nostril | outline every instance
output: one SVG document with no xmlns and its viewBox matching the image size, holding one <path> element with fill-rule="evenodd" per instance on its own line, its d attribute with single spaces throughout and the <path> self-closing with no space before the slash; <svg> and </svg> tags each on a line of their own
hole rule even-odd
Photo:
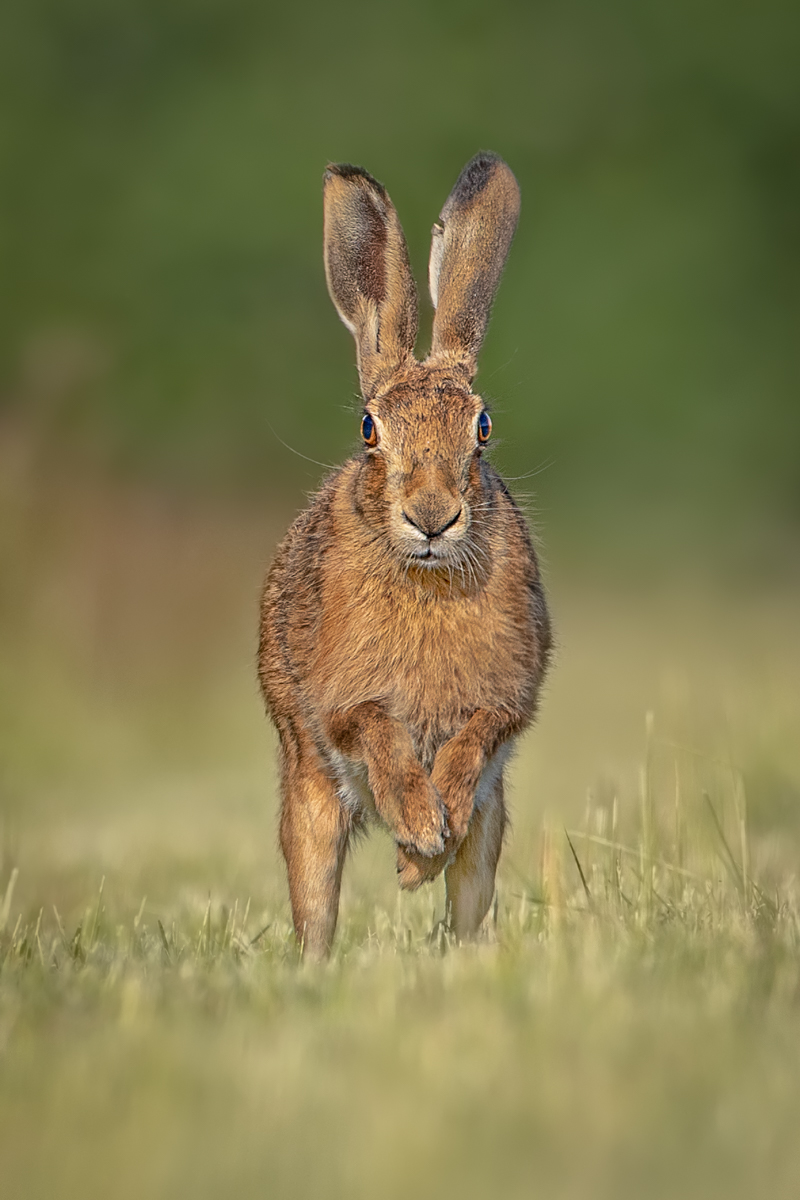
<svg viewBox="0 0 800 1200">
<path fill-rule="evenodd" d="M 459 507 L 454 516 L 443 525 L 434 533 L 429 536 L 433 537 L 438 536 L 454 525 L 460 518 L 462 511 L 462 507 Z"/>
<path fill-rule="evenodd" d="M 429 536 L 425 530 L 403 510 L 402 511 L 403 519 L 410 525 L 426 536 Z"/>
</svg>

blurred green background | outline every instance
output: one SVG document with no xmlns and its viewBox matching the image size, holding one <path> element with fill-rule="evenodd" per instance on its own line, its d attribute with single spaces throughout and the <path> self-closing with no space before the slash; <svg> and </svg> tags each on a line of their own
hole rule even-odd
<svg viewBox="0 0 800 1200">
<path fill-rule="evenodd" d="M 479 385 L 495 405 L 500 464 L 514 476 L 546 467 L 533 484 L 544 523 L 605 552 L 628 539 L 736 555 L 743 549 L 780 560 L 774 537 L 800 523 L 800 371 L 800 11 L 785 0 L 750 3 L 538 3 L 274 4 L 243 0 L 7 0 L 0 15 L 1 204 L 0 399 L 7 421 L 29 423 L 57 458 L 81 455 L 123 471 L 197 489 L 288 490 L 293 503 L 320 475 L 283 447 L 281 439 L 312 459 L 336 463 L 355 444 L 354 351 L 327 298 L 321 262 L 321 173 L 328 159 L 362 163 L 388 186 L 404 223 L 418 280 L 425 280 L 430 226 L 465 160 L 483 146 L 506 156 L 522 184 L 523 214 L 482 361 Z"/>
</svg>

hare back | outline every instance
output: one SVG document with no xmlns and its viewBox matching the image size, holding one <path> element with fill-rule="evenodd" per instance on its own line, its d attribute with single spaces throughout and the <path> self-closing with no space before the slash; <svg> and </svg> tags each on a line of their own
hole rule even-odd
<svg viewBox="0 0 800 1200">
<path fill-rule="evenodd" d="M 263 690 L 285 748 L 292 729 L 303 727 L 338 778 L 339 774 L 324 732 L 324 716 L 375 699 L 408 728 L 419 759 L 429 770 L 439 747 L 461 729 L 476 709 L 503 709 L 516 715 L 519 730 L 531 720 L 550 645 L 549 627 L 536 559 L 522 515 L 491 468 L 481 465 L 497 511 L 483 549 L 484 570 L 479 586 L 474 577 L 410 569 L 397 562 L 373 527 L 366 526 L 353 500 L 359 461 L 354 459 L 333 475 L 288 532 L 269 574 L 264 592 L 259 667 Z"/>
</svg>

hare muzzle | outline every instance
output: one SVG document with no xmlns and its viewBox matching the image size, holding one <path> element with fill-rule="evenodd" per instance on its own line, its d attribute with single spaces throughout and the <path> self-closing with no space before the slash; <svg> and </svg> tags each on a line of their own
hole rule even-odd
<svg viewBox="0 0 800 1200">
<path fill-rule="evenodd" d="M 433 559 L 445 552 L 446 543 L 455 541 L 464 536 L 467 528 L 467 515 L 463 497 L 443 487 L 437 476 L 444 473 L 431 467 L 417 483 L 416 487 L 410 488 L 399 506 L 403 533 L 411 543 L 411 554 L 416 558 Z"/>
</svg>

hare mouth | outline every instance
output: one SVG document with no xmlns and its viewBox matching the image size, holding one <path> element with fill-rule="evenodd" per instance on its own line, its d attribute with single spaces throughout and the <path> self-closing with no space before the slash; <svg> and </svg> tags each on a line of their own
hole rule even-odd
<svg viewBox="0 0 800 1200">
<path fill-rule="evenodd" d="M 449 559 L 449 555 L 445 553 L 436 553 L 430 545 L 417 551 L 410 551 L 407 556 L 408 560 L 411 565 L 418 566 L 430 570 L 434 569 L 439 566 L 447 566 Z"/>
</svg>

